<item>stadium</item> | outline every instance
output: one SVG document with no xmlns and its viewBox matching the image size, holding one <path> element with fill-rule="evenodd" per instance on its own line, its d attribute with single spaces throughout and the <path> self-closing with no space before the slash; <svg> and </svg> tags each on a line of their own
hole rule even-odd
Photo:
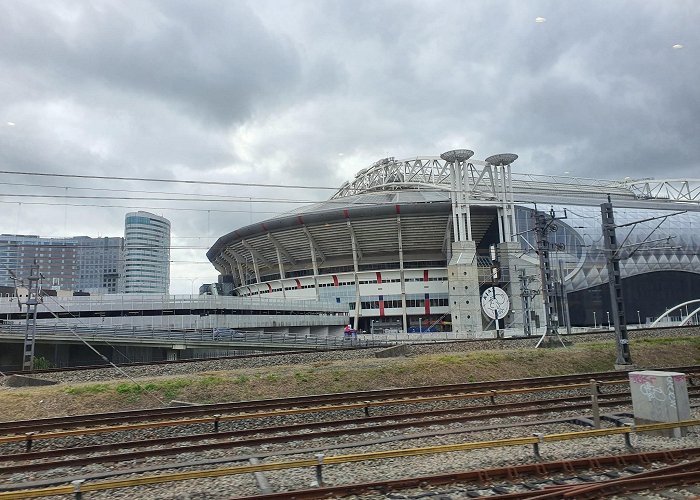
<svg viewBox="0 0 700 500">
<path fill-rule="evenodd" d="M 607 269 L 612 254 L 619 262 L 627 323 L 647 323 L 677 304 L 700 297 L 700 184 L 693 180 L 625 179 L 621 181 L 522 173 L 514 154 L 499 154 L 477 161 L 470 150 L 454 150 L 435 156 L 406 159 L 385 158 L 360 171 L 328 199 L 235 230 L 219 238 L 206 255 L 220 274 L 219 282 L 225 295 L 314 299 L 346 305 L 355 328 L 369 332 L 380 331 L 428 332 L 446 330 L 472 337 L 494 336 L 494 330 L 504 329 L 511 334 L 529 334 L 545 324 L 545 316 L 567 326 L 609 326 L 612 308 Z M 600 205 L 611 201 L 618 250 L 606 250 Z M 555 306 L 547 314 L 547 300 Z"/>
</svg>

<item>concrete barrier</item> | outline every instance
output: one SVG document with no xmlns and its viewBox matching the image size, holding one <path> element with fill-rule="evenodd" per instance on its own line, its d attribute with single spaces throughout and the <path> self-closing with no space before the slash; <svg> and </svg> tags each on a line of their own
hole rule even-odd
<svg viewBox="0 0 700 500">
<path fill-rule="evenodd" d="M 28 387 L 43 386 L 54 385 L 59 382 L 48 380 L 35 378 L 27 376 L 21 375 L 12 375 L 7 378 L 5 384 L 9 387 Z"/>
<path fill-rule="evenodd" d="M 404 344 L 401 345 L 393 346 L 382 350 L 375 353 L 375 357 L 380 358 L 397 357 L 406 356 L 408 353 L 408 346 Z"/>
</svg>

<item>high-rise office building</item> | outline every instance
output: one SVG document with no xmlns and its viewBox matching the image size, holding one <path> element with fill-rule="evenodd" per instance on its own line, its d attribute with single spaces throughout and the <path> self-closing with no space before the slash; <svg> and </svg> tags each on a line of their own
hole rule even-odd
<svg viewBox="0 0 700 500">
<path fill-rule="evenodd" d="M 150 293 L 167 294 L 169 290 L 170 238 L 170 222 L 165 218 L 146 212 L 140 211 L 125 214 L 124 258 L 123 275 L 121 290 L 125 293 Z"/>
<path fill-rule="evenodd" d="M 102 238 L 92 238 L 85 236 L 62 238 L 45 238 L 35 235 L 20 235 L 2 234 L 0 238 L 0 286 L 15 287 L 15 279 L 22 280 L 26 278 L 35 262 L 42 277 L 42 287 L 59 290 L 80 291 L 96 294 L 117 293 L 123 260 L 122 253 L 123 241 L 122 237 Z"/>
<path fill-rule="evenodd" d="M 43 276 L 42 286 L 46 288 L 73 290 L 77 277 L 77 270 L 76 255 L 78 250 L 76 241 L 72 238 L 44 238 L 34 235 L 1 234 L 0 239 L 0 286 L 13 287 L 20 284 L 12 278 L 23 279 L 30 274 L 31 267 L 36 263 L 40 272 Z"/>
<path fill-rule="evenodd" d="M 92 238 L 84 236 L 72 238 L 77 244 L 77 276 L 73 290 L 94 293 L 117 293 L 119 285 L 119 278 L 123 261 L 123 238 L 117 237 Z"/>
</svg>

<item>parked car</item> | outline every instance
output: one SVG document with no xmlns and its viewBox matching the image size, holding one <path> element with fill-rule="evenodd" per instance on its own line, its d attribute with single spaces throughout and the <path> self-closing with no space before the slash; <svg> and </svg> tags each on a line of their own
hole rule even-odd
<svg viewBox="0 0 700 500">
<path fill-rule="evenodd" d="M 213 336 L 214 340 L 218 340 L 238 338 L 245 338 L 245 333 L 229 328 L 220 328 L 218 327 L 213 329 Z"/>
</svg>

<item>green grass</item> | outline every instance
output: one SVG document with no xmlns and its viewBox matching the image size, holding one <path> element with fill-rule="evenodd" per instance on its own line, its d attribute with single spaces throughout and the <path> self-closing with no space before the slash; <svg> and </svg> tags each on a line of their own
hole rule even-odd
<svg viewBox="0 0 700 500">
<path fill-rule="evenodd" d="M 672 345 L 677 344 L 681 345 L 685 344 L 695 346 L 700 348 L 700 338 L 696 337 L 663 337 L 659 338 L 645 338 L 632 341 L 632 345 L 636 344 L 643 345 Z"/>
<path fill-rule="evenodd" d="M 371 358 L 348 361 L 326 361 L 303 365 L 286 365 L 194 374 L 172 378 L 151 379 L 135 383 L 131 381 L 79 384 L 58 388 L 60 399 L 71 412 L 76 407 L 99 411 L 107 411 L 157 405 L 156 398 L 162 401 L 177 399 L 195 402 L 214 402 L 273 398 L 278 397 L 412 386 L 424 386 L 516 378 L 538 377 L 558 374 L 608 371 L 613 369 L 616 357 L 615 343 L 612 336 L 608 341 L 574 343 L 566 348 L 506 349 L 483 351 L 458 351 L 382 359 Z M 700 363 L 700 337 L 638 338 L 630 342 L 633 361 L 640 369 L 695 364 Z M 27 403 L 16 413 L 34 414 L 41 405 Z"/>
<path fill-rule="evenodd" d="M 101 393 L 106 392 L 111 389 L 110 384 L 99 383 L 95 384 L 76 386 L 70 386 L 64 389 L 64 393 L 72 395 L 92 395 Z"/>
</svg>

